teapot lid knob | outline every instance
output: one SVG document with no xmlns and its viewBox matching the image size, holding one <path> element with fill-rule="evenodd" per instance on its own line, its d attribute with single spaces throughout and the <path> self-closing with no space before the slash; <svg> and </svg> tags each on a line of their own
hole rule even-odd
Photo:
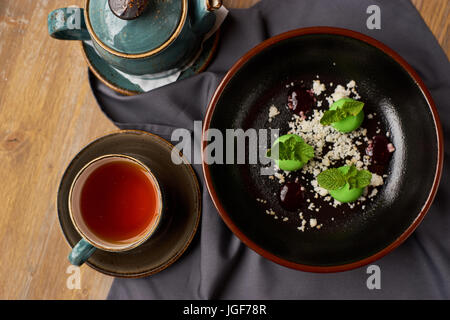
<svg viewBox="0 0 450 320">
<path fill-rule="evenodd" d="M 110 9 L 115 15 L 121 19 L 127 20 L 131 20 L 136 18 L 140 16 L 145 10 L 150 0 L 108 0 Z"/>
</svg>

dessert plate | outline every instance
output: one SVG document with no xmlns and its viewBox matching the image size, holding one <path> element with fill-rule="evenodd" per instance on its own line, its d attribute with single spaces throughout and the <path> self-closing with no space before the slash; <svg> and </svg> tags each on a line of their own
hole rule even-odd
<svg viewBox="0 0 450 320">
<path fill-rule="evenodd" d="M 359 33 L 344 29 L 324 27 L 316 27 L 290 31 L 267 40 L 254 48 L 242 57 L 229 71 L 217 89 L 209 105 L 204 123 L 204 135 L 208 128 L 218 129 L 226 136 L 225 129 L 266 129 L 286 126 L 292 115 L 287 111 L 282 113 L 272 122 L 267 122 L 271 104 L 283 109 L 287 101 L 287 84 L 302 82 L 312 84 L 319 74 L 322 83 L 346 84 L 353 80 L 358 84 L 358 91 L 370 112 L 376 113 L 391 134 L 390 138 L 396 148 L 388 168 L 389 175 L 373 201 L 359 212 L 346 213 L 342 212 L 336 213 L 336 218 L 320 229 L 301 232 L 291 222 L 295 216 L 283 222 L 269 214 L 271 209 L 281 210 L 278 198 L 280 188 L 260 173 L 261 165 L 241 164 L 208 164 L 203 161 L 203 169 L 208 190 L 219 213 L 226 224 L 244 243 L 263 256 L 284 266 L 311 272 L 332 272 L 348 270 L 367 264 L 383 256 L 401 244 L 417 227 L 430 207 L 436 193 L 441 175 L 443 160 L 443 144 L 442 131 L 436 109 L 430 94 L 417 73 L 396 53 L 378 41 Z M 223 158 L 228 160 L 225 149 Z M 321 215 L 321 210 L 313 214 Z"/>
<path fill-rule="evenodd" d="M 85 42 L 81 42 L 83 54 L 90 70 L 94 73 L 97 78 L 110 88 L 119 93 L 125 95 L 133 95 L 145 93 L 139 84 L 140 80 L 133 81 L 133 76 L 129 76 L 122 72 L 120 72 L 104 61 L 104 59 L 100 58 L 93 46 Z M 177 79 L 180 80 L 201 72 L 208 66 L 212 59 L 219 40 L 220 29 L 218 31 L 203 43 L 201 51 L 190 67 L 181 72 Z"/>
<path fill-rule="evenodd" d="M 185 251 L 191 242 L 196 232 L 201 214 L 201 197 L 197 178 L 192 168 L 185 158 L 180 157 L 181 164 L 177 165 L 172 162 L 171 157 L 172 145 L 165 140 L 155 135 L 143 131 L 127 130 L 121 130 L 102 137 L 92 142 L 79 152 L 71 162 L 64 173 L 59 187 L 57 199 L 58 217 L 65 238 L 72 248 L 81 238 L 73 225 L 69 215 L 68 202 L 68 195 L 71 184 L 78 171 L 91 160 L 105 154 L 127 154 L 138 157 L 151 169 L 162 186 L 165 199 L 165 209 L 161 224 L 156 232 L 143 244 L 131 250 L 117 253 L 98 250 L 88 259 L 87 264 L 96 270 L 111 276 L 132 278 L 148 276 L 166 268 L 176 261 Z"/>
</svg>

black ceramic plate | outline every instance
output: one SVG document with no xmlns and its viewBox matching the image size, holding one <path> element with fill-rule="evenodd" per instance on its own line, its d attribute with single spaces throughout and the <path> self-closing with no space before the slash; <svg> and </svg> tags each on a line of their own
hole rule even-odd
<svg viewBox="0 0 450 320">
<path fill-rule="evenodd" d="M 376 260 L 396 247 L 410 235 L 424 217 L 435 195 L 441 174 L 443 155 L 443 141 L 438 115 L 430 95 L 421 80 L 411 67 L 397 54 L 379 42 L 362 34 L 342 29 L 319 27 L 291 31 L 267 40 L 250 51 L 233 66 L 219 86 L 209 106 L 203 130 L 215 128 L 223 132 L 227 129 L 267 128 L 267 118 L 269 106 L 274 103 L 279 107 L 286 102 L 287 94 L 286 84 L 303 80 L 311 83 L 319 74 L 321 82 L 345 84 L 354 79 L 358 85 L 358 91 L 368 110 L 375 112 L 381 117 L 383 124 L 391 133 L 391 139 L 396 148 L 389 167 L 390 174 L 374 202 L 363 211 L 344 217 L 337 223 L 313 232 L 300 232 L 290 224 L 275 223 L 273 218 L 264 213 L 265 207 L 277 206 L 278 200 L 267 183 L 267 177 L 255 174 L 253 165 L 203 165 L 207 185 L 212 198 L 223 220 L 242 241 L 261 255 L 283 265 L 301 270 L 319 272 L 331 272 L 352 269 Z M 255 198 L 268 199 L 268 206 L 261 206 Z"/>
<path fill-rule="evenodd" d="M 184 158 L 180 158 L 181 165 L 174 164 L 171 159 L 171 151 L 173 147 L 169 142 L 155 135 L 142 131 L 122 130 L 97 139 L 81 150 L 68 166 L 62 178 L 57 196 L 58 216 L 62 230 L 70 246 L 73 247 L 81 238 L 73 225 L 69 215 L 68 204 L 68 193 L 73 180 L 78 171 L 90 161 L 104 154 L 126 154 L 137 158 L 145 163 L 156 177 L 162 187 L 165 207 L 161 221 L 157 231 L 143 244 L 131 250 L 117 253 L 98 250 L 88 259 L 87 264 L 91 267 L 105 274 L 120 277 L 142 277 L 156 273 L 168 267 L 180 257 L 187 248 L 195 235 L 201 214 L 201 197 L 196 176 L 190 165 Z"/>
</svg>

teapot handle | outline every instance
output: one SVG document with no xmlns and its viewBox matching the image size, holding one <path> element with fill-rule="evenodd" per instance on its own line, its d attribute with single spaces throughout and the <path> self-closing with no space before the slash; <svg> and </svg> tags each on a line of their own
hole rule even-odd
<svg viewBox="0 0 450 320">
<path fill-rule="evenodd" d="M 69 7 L 67 8 L 63 8 L 52 11 L 48 16 L 48 31 L 50 36 L 57 39 L 66 40 L 90 40 L 91 38 L 88 31 L 85 23 L 84 14 L 84 9 L 76 7 Z"/>
<path fill-rule="evenodd" d="M 214 25 L 216 17 L 214 11 L 218 9 L 222 6 L 222 0 L 193 0 L 194 4 L 194 12 L 193 31 L 198 34 L 205 34 L 209 32 Z"/>
</svg>

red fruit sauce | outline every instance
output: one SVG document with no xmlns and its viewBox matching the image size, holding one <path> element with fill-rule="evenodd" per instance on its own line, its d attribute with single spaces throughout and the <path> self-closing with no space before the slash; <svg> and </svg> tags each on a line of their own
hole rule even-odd
<svg viewBox="0 0 450 320">
<path fill-rule="evenodd" d="M 288 182 L 281 186 L 279 197 L 280 197 L 280 202 L 281 206 L 287 210 L 292 211 L 299 209 L 303 205 L 304 201 L 304 195 L 303 191 L 304 189 L 300 183 L 296 182 Z"/>
<path fill-rule="evenodd" d="M 315 102 L 315 98 L 313 92 L 300 85 L 295 85 L 290 87 L 288 93 L 288 103 L 287 101 L 288 108 L 298 115 L 300 116 L 304 116 L 313 109 Z"/>
</svg>

